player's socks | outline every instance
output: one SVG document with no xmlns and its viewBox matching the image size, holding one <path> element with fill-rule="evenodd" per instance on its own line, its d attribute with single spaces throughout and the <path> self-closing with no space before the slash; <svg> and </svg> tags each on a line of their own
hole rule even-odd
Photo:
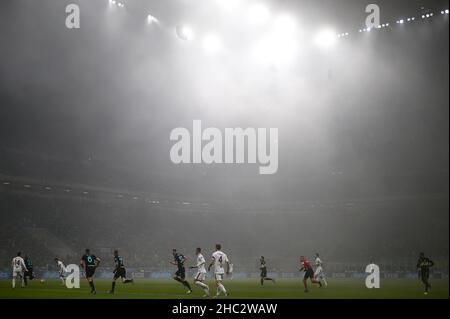
<svg viewBox="0 0 450 319">
<path fill-rule="evenodd" d="M 114 293 L 116 282 L 114 281 L 112 282 L 111 293 Z"/>
<path fill-rule="evenodd" d="M 328 284 L 327 283 L 326 279 L 324 278 L 323 277 L 322 281 L 325 287 L 326 288 Z"/>
<path fill-rule="evenodd" d="M 89 284 L 91 288 L 91 293 L 96 293 L 96 291 L 95 286 L 93 281 L 90 281 Z"/>
<path fill-rule="evenodd" d="M 14 279 L 12 279 L 12 288 L 15 288 L 16 280 Z"/>
<path fill-rule="evenodd" d="M 264 280 L 262 277 L 260 281 L 261 282 L 261 286 L 265 285 L 264 284 Z"/>
<path fill-rule="evenodd" d="M 189 283 L 190 282 L 185 281 L 181 282 L 183 283 L 183 285 L 187 287 L 189 291 L 192 291 L 192 289 Z"/>
<path fill-rule="evenodd" d="M 209 286 L 199 281 L 196 281 L 195 284 L 202 288 L 205 292 L 205 293 L 204 297 L 209 296 Z"/>
<path fill-rule="evenodd" d="M 227 292 L 224 286 L 222 285 L 224 284 L 219 284 L 218 287 L 219 292 L 221 292 L 225 295 L 227 295 Z"/>
</svg>

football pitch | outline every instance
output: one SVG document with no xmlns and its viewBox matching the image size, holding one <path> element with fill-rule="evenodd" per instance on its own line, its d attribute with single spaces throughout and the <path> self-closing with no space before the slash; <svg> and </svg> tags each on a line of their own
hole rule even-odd
<svg viewBox="0 0 450 319">
<path fill-rule="evenodd" d="M 418 280 L 404 279 L 382 279 L 380 289 L 366 289 L 363 279 L 330 279 L 328 288 L 320 288 L 310 285 L 310 290 L 307 294 L 303 290 L 303 285 L 299 279 L 278 280 L 275 284 L 268 282 L 261 288 L 258 279 L 247 280 L 226 280 L 225 285 L 232 299 L 325 299 L 422 299 L 449 298 L 449 287 L 447 279 L 431 280 L 432 288 L 428 295 L 423 295 L 423 286 Z M 80 289 L 68 289 L 56 280 L 48 280 L 43 283 L 37 280 L 31 281 L 26 289 L 18 287 L 12 289 L 10 280 L 0 280 L 0 299 L 12 298 L 59 299 L 202 299 L 203 290 L 192 284 L 194 293 L 187 295 L 184 286 L 172 280 L 151 280 L 139 279 L 133 284 L 124 284 L 117 282 L 115 295 L 110 295 L 106 293 L 111 288 L 111 282 L 107 280 L 96 280 L 97 295 L 90 294 L 87 282 L 82 280 Z M 208 281 L 212 293 L 216 291 L 213 281 Z"/>
</svg>

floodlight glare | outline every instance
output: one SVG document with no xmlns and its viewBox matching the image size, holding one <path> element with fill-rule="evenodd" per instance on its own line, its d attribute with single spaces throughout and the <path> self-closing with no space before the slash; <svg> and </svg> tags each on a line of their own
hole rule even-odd
<svg viewBox="0 0 450 319">
<path fill-rule="evenodd" d="M 333 30 L 329 29 L 326 29 L 321 31 L 316 35 L 315 42 L 318 46 L 325 48 L 331 47 L 332 46 L 337 42 L 337 38 L 336 34 Z"/>
<path fill-rule="evenodd" d="M 147 17 L 147 24 L 150 24 L 148 25 L 156 23 L 157 24 L 159 22 L 158 19 L 150 14 Z"/>
<path fill-rule="evenodd" d="M 190 27 L 183 25 L 179 25 L 181 26 L 176 26 L 175 30 L 176 32 L 176 34 L 180 39 L 185 41 L 190 40 L 192 39 L 194 35 L 192 30 Z"/>
<path fill-rule="evenodd" d="M 264 24 L 269 21 L 270 17 L 270 12 L 268 8 L 264 5 L 260 3 L 256 3 L 258 4 L 254 4 L 249 8 L 248 12 L 248 16 L 249 22 L 253 25 L 260 25 Z"/>
<path fill-rule="evenodd" d="M 205 52 L 209 54 L 213 54 L 218 52 L 223 48 L 222 43 L 218 36 L 214 34 L 207 34 L 203 40 L 203 45 Z"/>
</svg>

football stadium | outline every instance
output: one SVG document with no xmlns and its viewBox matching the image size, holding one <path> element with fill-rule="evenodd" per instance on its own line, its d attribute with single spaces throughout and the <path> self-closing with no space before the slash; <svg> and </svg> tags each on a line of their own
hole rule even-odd
<svg viewBox="0 0 450 319">
<path fill-rule="evenodd" d="M 359 0 L 203 0 L 199 1 L 177 0 L 1 0 L 0 11 L 0 299 L 125 299 L 208 300 L 393 299 L 449 299 L 449 1 L 383 0 L 372 3 Z"/>
</svg>

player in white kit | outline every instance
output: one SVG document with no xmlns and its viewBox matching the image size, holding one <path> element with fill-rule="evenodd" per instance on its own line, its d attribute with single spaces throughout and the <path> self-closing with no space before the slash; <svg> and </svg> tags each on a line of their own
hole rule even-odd
<svg viewBox="0 0 450 319">
<path fill-rule="evenodd" d="M 61 281 L 62 285 L 65 285 L 65 278 L 66 268 L 63 262 L 57 258 L 54 259 L 57 264 L 59 275 L 59 277 Z"/>
<path fill-rule="evenodd" d="M 324 287 L 327 287 L 327 283 L 324 272 L 323 271 L 322 264 L 323 264 L 321 259 L 320 258 L 318 253 L 316 253 L 315 261 L 316 269 L 314 273 L 314 278 L 319 281 L 323 283 Z"/>
<path fill-rule="evenodd" d="M 216 299 L 222 292 L 226 296 L 228 296 L 228 293 L 222 283 L 224 278 L 225 273 L 230 275 L 230 263 L 228 258 L 226 254 L 221 251 L 221 244 L 216 244 L 216 251 L 212 255 L 212 259 L 208 268 L 208 272 L 214 264 L 214 272 L 215 280 L 217 288 L 217 293 L 215 297 Z"/>
<path fill-rule="evenodd" d="M 15 288 L 16 281 L 16 277 L 19 276 L 21 279 L 21 288 L 25 287 L 24 277 L 24 273 L 28 271 L 23 258 L 21 256 L 21 252 L 18 252 L 16 258 L 15 256 L 12 260 L 12 288 Z"/>
<path fill-rule="evenodd" d="M 196 248 L 196 252 L 197 260 L 196 266 L 189 267 L 192 269 L 197 269 L 197 273 L 194 278 L 194 284 L 195 284 L 204 290 L 205 294 L 203 297 L 209 297 L 210 295 L 209 291 L 209 287 L 208 285 L 204 283 L 206 276 L 206 261 L 204 257 L 201 252 L 201 248 Z"/>
</svg>

